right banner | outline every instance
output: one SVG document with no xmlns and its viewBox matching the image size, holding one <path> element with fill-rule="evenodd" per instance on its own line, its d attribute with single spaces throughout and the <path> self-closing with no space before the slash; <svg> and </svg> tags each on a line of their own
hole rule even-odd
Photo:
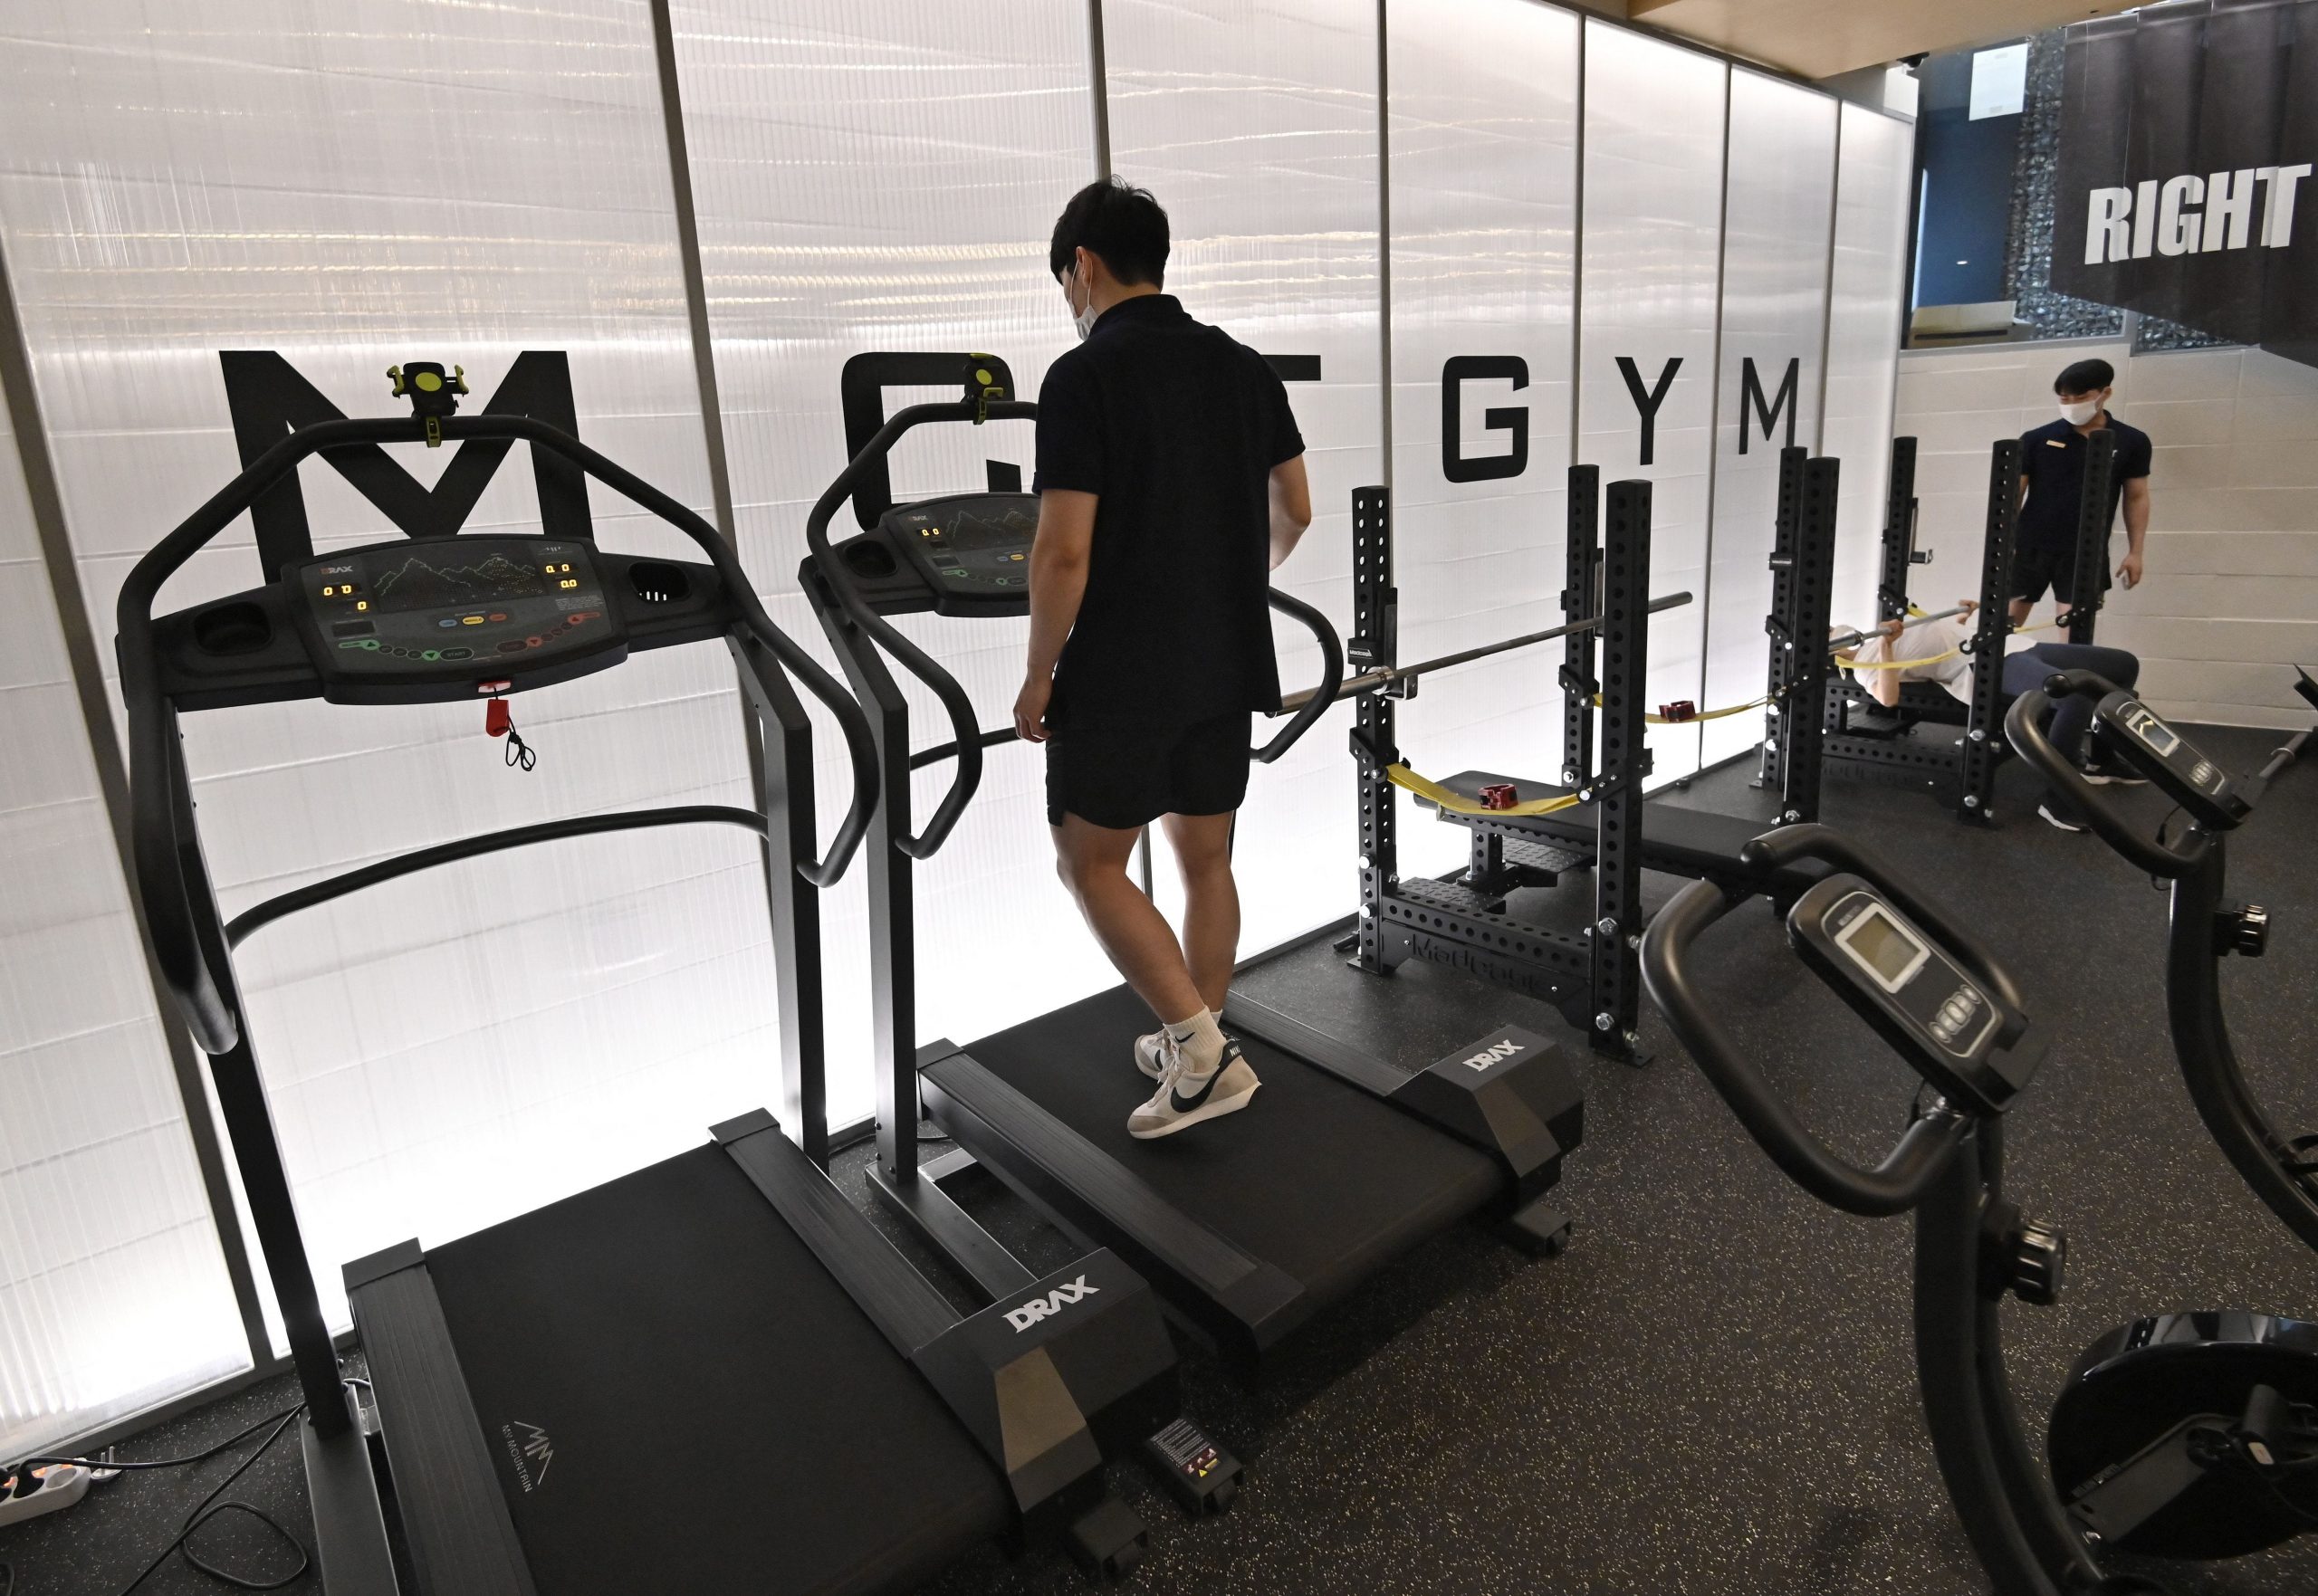
<svg viewBox="0 0 2318 1596">
<path fill-rule="evenodd" d="M 2318 158 L 2318 0 L 2183 0 L 2068 29 L 2052 279 L 2058 291 L 2172 320 L 2233 341 L 2258 345 L 2306 364 L 2318 364 L 2318 255 L 2304 194 Z"/>
</svg>

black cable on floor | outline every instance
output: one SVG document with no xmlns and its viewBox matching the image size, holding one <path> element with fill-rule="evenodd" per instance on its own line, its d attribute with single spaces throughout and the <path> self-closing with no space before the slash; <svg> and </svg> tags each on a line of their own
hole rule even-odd
<svg viewBox="0 0 2318 1596">
<path fill-rule="evenodd" d="M 211 1457 L 271 1421 L 275 1426 L 263 1441 L 197 1503 L 182 1528 L 120 1592 L 120 1596 L 129 1596 L 175 1553 L 182 1551 L 189 1563 L 202 1572 L 243 1591 L 263 1591 L 279 1589 L 304 1574 L 311 1562 L 303 1545 L 279 1523 L 252 1505 L 240 1502 L 212 1503 L 273 1446 L 304 1411 L 303 1403 L 250 1427 L 193 1458 L 172 1460 L 177 1465 Z M 297 1566 L 277 1580 L 262 1582 L 246 1579 L 204 1561 L 188 1543 L 191 1537 L 205 1523 L 231 1508 L 245 1512 L 263 1523 L 299 1553 Z M 162 1467 L 170 1465 L 150 1464 L 105 1467 Z"/>
<path fill-rule="evenodd" d="M 267 1415 L 205 1450 L 180 1457 L 144 1461 L 120 1461 L 107 1457 L 97 1458 L 69 1456 L 36 1456 L 24 1460 L 20 1467 L 73 1466 L 95 1471 L 165 1469 L 198 1464 L 222 1453 L 268 1425 L 303 1410 L 303 1403 L 282 1412 Z M 5 1590 L 0 1590 L 0 1596 L 6 1596 Z"/>
</svg>

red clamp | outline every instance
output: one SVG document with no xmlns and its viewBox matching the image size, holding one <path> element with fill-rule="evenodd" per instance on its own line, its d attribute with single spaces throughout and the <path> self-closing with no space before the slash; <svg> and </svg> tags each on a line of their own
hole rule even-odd
<svg viewBox="0 0 2318 1596">
<path fill-rule="evenodd" d="M 1509 810 L 1516 807 L 1519 801 L 1517 787 L 1511 783 L 1494 783 L 1482 786 L 1480 790 L 1480 800 L 1484 808 L 1491 810 Z"/>
<path fill-rule="evenodd" d="M 1659 714 L 1662 722 L 1678 723 L 1690 721 L 1695 718 L 1698 712 L 1694 701 L 1681 700 L 1660 705 Z"/>
</svg>

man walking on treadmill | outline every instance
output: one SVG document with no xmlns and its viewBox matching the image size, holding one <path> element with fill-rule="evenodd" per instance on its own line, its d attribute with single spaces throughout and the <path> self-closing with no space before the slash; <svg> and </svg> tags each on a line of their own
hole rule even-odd
<svg viewBox="0 0 2318 1596">
<path fill-rule="evenodd" d="M 1161 1025 L 1132 1044 L 1133 1062 L 1159 1089 L 1127 1122 L 1135 1138 L 1155 1138 L 1245 1106 L 1260 1083 L 1219 1020 L 1236 959 L 1240 912 L 1231 858 L 1231 824 L 1247 788 L 1253 714 L 1280 706 L 1268 605 L 1268 572 L 1288 558 L 1311 519 L 1302 443 L 1281 382 L 1261 356 L 1189 315 L 1161 286 L 1170 246 L 1167 215 L 1147 191 L 1106 179 L 1074 195 L 1054 229 L 1049 259 L 1082 342 L 1051 365 L 1039 393 L 1034 487 L 1041 505 L 1030 565 L 1030 627 L 1026 678 L 1014 709 L 1016 731 L 1025 741 L 1047 744 L 1048 814 L 1061 875 L 1109 958 Z M 1182 940 L 1126 872 L 1139 831 L 1161 823 L 1183 873 L 1186 898 Z"/>
</svg>

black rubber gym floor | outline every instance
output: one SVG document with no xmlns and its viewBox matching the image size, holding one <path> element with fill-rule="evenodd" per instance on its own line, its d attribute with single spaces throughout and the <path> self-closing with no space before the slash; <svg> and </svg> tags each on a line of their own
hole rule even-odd
<svg viewBox="0 0 2318 1596">
<path fill-rule="evenodd" d="M 1645 1009 L 1646 1068 L 1587 1061 L 1587 1132 L 1561 1188 L 1577 1233 L 1563 1257 L 1532 1260 L 1481 1231 L 1460 1228 L 1397 1266 L 1275 1356 L 1260 1385 L 1239 1385 L 1194 1349 L 1184 1363 L 1190 1410 L 1249 1464 L 1248 1495 L 1220 1521 L 1187 1522 L 1128 1465 L 1115 1477 L 1152 1526 L 1152 1552 L 1131 1587 L 1151 1592 L 1552 1592 L 1603 1596 L 1961 1592 L 1985 1590 L 1935 1476 L 1919 1414 L 1908 1345 L 1908 1225 L 1834 1215 L 1777 1176 Z M 1825 811 L 1978 918 L 2062 1038 L 2012 1126 L 2012 1195 L 2071 1235 L 2072 1278 L 2059 1307 L 2007 1309 L 2015 1380 L 2033 1419 L 2084 1342 L 2142 1312 L 2223 1305 L 2318 1313 L 2318 1265 L 2244 1191 L 2187 1106 L 2164 1030 L 2161 956 L 2166 900 L 2095 841 L 2039 822 L 2026 771 L 2004 771 L 1994 829 L 1966 829 L 1918 793 L 1830 781 Z M 2318 1129 L 2318 768 L 2288 773 L 2232 849 L 2237 894 L 2272 908 L 2276 928 L 2265 960 L 2231 962 L 2224 976 L 2240 1048 L 2281 1124 Z M 1828 1136 L 1854 1153 L 1882 1150 L 1901 1121 L 1911 1086 L 1860 1024 L 1791 961 L 1768 912 L 1728 920 L 1703 946 L 1735 1031 L 1765 1052 Z M 20 1596 L 92 1596 L 119 1591 L 230 1463 L 120 1481 L 84 1505 L 0 1535 Z M 2231 1565 L 2149 1570 L 2181 1593 L 2305 1592 L 2318 1587 L 2318 1539 Z M 1078 1591 L 1083 1578 L 1056 1553 L 1011 1563 L 989 1551 L 939 1582 L 942 1595 Z M 142 1436 L 123 1450 L 145 1457 L 194 1448 L 295 1399 L 274 1381 Z M 295 1448 L 285 1439 L 230 1491 L 307 1534 Z M 1320 946 L 1256 977 L 1281 1005 L 1336 1000 L 1343 973 Z M 1033 1262 L 1061 1257 L 1060 1242 L 998 1192 L 964 1190 Z M 1736 768 L 1659 800 L 1765 812 Z M 704 1437 L 704 1456 L 635 1460 L 661 1490 L 717 1466 L 731 1437 Z M 2277 738 L 2217 730 L 2198 736 L 2234 769 L 2252 769 Z M 229 1521 L 206 1549 L 250 1572 L 260 1534 Z M 172 1561 L 140 1589 L 162 1593 L 220 1589 Z M 1476 1021 L 1536 1014 L 1518 999 L 1492 993 Z M 854 1151 L 840 1173 L 857 1192 L 866 1151 Z M 1122 1056 L 1121 1116 L 1139 1094 Z M 1412 985 L 1448 979 L 1418 967 L 1397 978 Z M 1650 877 L 1653 904 L 1681 884 Z"/>
</svg>

